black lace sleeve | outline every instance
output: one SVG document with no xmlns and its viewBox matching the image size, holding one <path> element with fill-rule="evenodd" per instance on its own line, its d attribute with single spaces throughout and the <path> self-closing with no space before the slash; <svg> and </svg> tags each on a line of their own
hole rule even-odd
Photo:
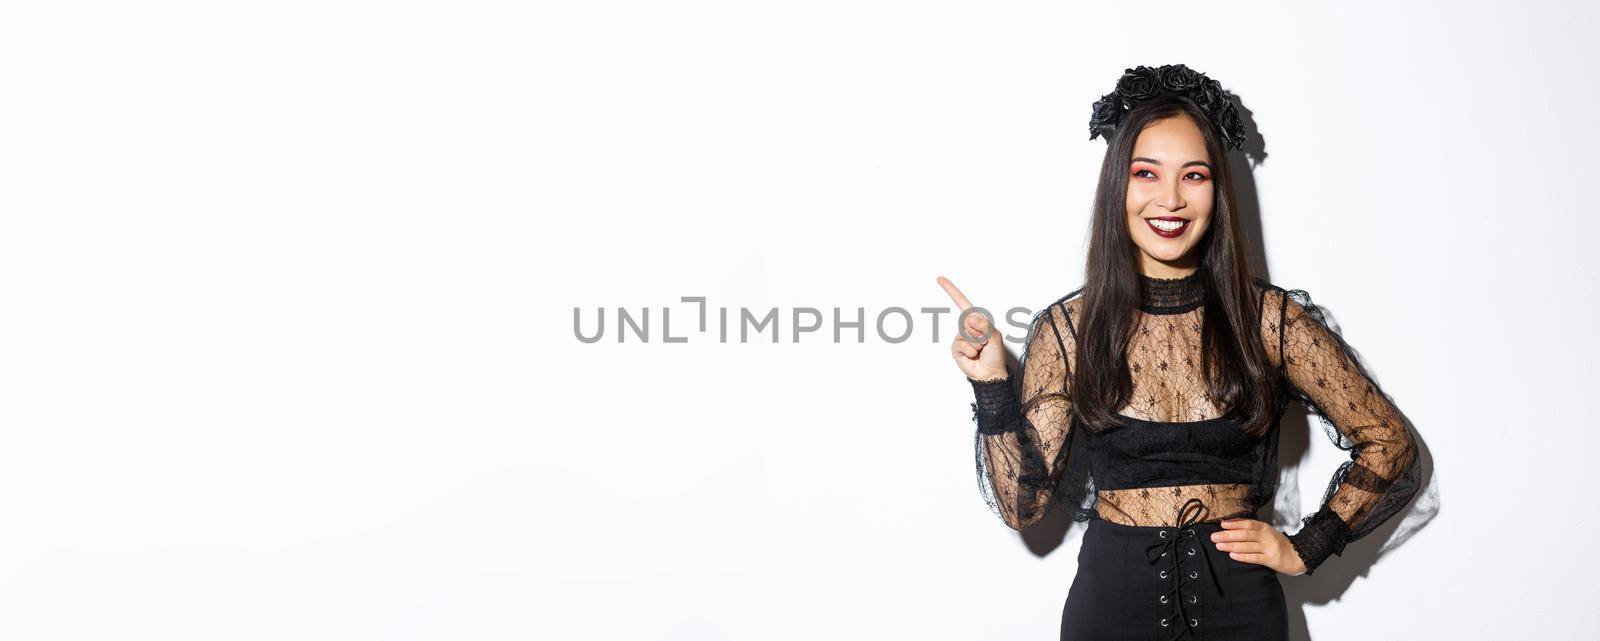
<svg viewBox="0 0 1600 641">
<path fill-rule="evenodd" d="M 1417 444 L 1398 409 L 1361 366 L 1348 343 L 1327 325 L 1324 315 L 1304 290 L 1287 290 L 1282 304 L 1280 362 L 1291 398 L 1303 402 L 1320 419 L 1331 442 L 1351 456 L 1335 470 L 1317 511 L 1303 518 L 1300 530 L 1288 536 L 1310 573 L 1332 554 L 1341 554 L 1346 544 L 1366 535 L 1400 511 L 1419 490 Z"/>
<path fill-rule="evenodd" d="M 1016 376 L 989 381 L 970 380 L 974 390 L 973 417 L 977 427 L 975 450 L 979 487 L 989 507 L 1013 529 L 1021 530 L 1047 514 L 1063 464 L 1071 416 L 1071 407 L 1067 390 L 1071 341 L 1062 306 L 1059 302 L 1034 315 L 1020 362 L 1022 373 L 1019 390 L 1015 383 Z"/>
</svg>

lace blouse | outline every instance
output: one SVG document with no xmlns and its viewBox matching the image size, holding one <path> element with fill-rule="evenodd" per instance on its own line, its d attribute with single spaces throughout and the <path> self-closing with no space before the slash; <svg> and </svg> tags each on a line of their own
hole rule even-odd
<svg viewBox="0 0 1600 641">
<path fill-rule="evenodd" d="M 1128 525 L 1167 526 L 1187 500 L 1199 497 L 1209 509 L 1202 522 L 1254 516 L 1276 491 L 1278 425 L 1289 401 L 1300 401 L 1319 417 L 1330 440 L 1351 456 L 1336 469 L 1316 511 L 1302 518 L 1300 529 L 1288 537 L 1310 574 L 1329 556 L 1367 534 L 1400 511 L 1416 493 L 1419 484 L 1417 445 L 1396 407 L 1358 363 L 1351 348 L 1330 327 L 1305 291 L 1283 289 L 1256 278 L 1254 282 L 1262 342 L 1282 389 L 1267 432 L 1255 438 L 1223 414 L 1210 399 L 1200 371 L 1202 309 L 1206 295 L 1203 272 L 1178 279 L 1156 279 L 1142 275 L 1137 329 L 1126 350 L 1132 392 L 1128 405 L 1117 412 L 1119 426 L 1103 433 L 1077 428 L 1069 391 L 1076 360 L 1077 318 L 1083 305 L 1082 288 L 1065 295 L 1034 315 L 1021 360 L 1022 375 L 989 381 L 973 380 L 976 464 L 980 489 L 989 507 L 1011 527 L 1020 530 L 1042 518 L 1053 505 L 1064 505 L 1078 521 L 1097 518 Z"/>
</svg>

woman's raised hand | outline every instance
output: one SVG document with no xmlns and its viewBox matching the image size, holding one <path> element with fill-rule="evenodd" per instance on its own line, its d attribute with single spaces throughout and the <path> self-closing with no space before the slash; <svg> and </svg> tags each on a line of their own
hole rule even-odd
<svg viewBox="0 0 1600 641">
<path fill-rule="evenodd" d="M 956 286 L 947 278 L 941 276 L 936 280 L 958 306 L 958 330 L 951 346 L 952 354 L 960 370 L 970 379 L 984 381 L 1007 378 L 1006 357 L 1003 338 L 982 313 L 975 312 L 967 315 L 963 324 L 959 319 L 959 312 L 974 307 Z"/>
</svg>

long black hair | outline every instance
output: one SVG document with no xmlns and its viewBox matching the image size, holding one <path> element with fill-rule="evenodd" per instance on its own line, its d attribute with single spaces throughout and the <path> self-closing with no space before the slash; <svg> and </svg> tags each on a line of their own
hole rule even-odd
<svg viewBox="0 0 1600 641">
<path fill-rule="evenodd" d="M 1214 198 L 1210 225 L 1193 251 L 1199 251 L 1198 272 L 1205 281 L 1206 297 L 1203 305 L 1201 370 L 1212 398 L 1222 412 L 1257 437 L 1267 431 L 1280 397 L 1278 381 L 1261 340 L 1260 294 L 1246 257 L 1245 237 L 1241 234 L 1235 190 L 1220 132 L 1197 105 L 1184 96 L 1168 95 L 1134 106 L 1108 140 L 1093 206 L 1090 242 L 1076 346 L 1077 370 L 1071 392 L 1075 413 L 1088 429 L 1099 432 L 1115 428 L 1117 411 L 1129 400 L 1133 389 L 1125 354 L 1137 325 L 1135 311 L 1140 299 L 1138 251 L 1128 229 L 1126 199 L 1131 158 L 1139 134 L 1148 124 L 1167 118 L 1188 116 L 1200 129 L 1213 164 Z"/>
</svg>

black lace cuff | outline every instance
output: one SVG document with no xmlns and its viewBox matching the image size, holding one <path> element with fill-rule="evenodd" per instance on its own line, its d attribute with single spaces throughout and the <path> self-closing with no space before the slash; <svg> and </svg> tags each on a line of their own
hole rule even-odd
<svg viewBox="0 0 1600 641">
<path fill-rule="evenodd" d="M 1017 431 L 1021 423 L 1021 413 L 1016 393 L 1009 378 L 983 381 L 967 378 L 974 390 L 975 401 L 972 405 L 975 420 L 979 432 L 985 434 L 1000 434 Z"/>
<path fill-rule="evenodd" d="M 1351 530 L 1340 516 L 1326 506 L 1317 512 L 1303 519 L 1303 526 L 1297 533 L 1287 536 L 1306 567 L 1306 574 L 1309 575 L 1331 555 L 1341 554 L 1351 534 Z"/>
</svg>

